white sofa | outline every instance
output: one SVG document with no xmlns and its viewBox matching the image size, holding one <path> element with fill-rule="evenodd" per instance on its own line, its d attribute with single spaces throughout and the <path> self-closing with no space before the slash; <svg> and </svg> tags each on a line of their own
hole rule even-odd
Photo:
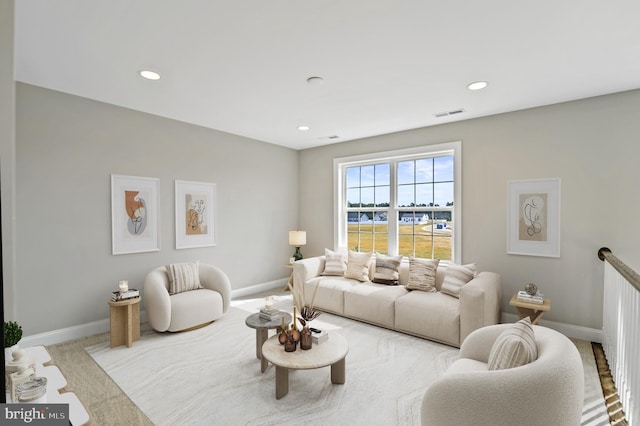
<svg viewBox="0 0 640 426">
<path fill-rule="evenodd" d="M 574 344 L 565 336 L 551 329 L 540 326 L 533 326 L 538 354 L 536 360 L 522 366 L 500 370 L 488 371 L 489 355 L 496 337 L 513 324 L 499 324 L 477 330 L 469 335 L 460 348 L 459 358 L 427 390 L 423 398 L 421 413 L 421 425 L 435 426 L 516 425 L 522 426 L 533 425 L 575 426 L 580 424 L 584 400 L 584 372 L 580 355 Z"/>
<path fill-rule="evenodd" d="M 458 347 L 468 334 L 479 328 L 500 322 L 501 312 L 502 285 L 500 275 L 492 272 L 481 272 L 461 289 L 459 299 L 440 292 L 444 277 L 446 266 L 442 265 L 438 266 L 436 276 L 436 287 L 439 291 L 431 293 L 415 290 L 407 290 L 406 285 L 409 275 L 409 261 L 405 258 L 399 267 L 399 285 L 393 286 L 368 282 L 362 282 L 340 276 L 322 276 L 325 265 L 325 255 L 296 261 L 293 266 L 294 291 L 301 292 L 305 305 L 310 306 L 317 286 L 317 292 L 313 305 L 317 309 Z"/>
</svg>

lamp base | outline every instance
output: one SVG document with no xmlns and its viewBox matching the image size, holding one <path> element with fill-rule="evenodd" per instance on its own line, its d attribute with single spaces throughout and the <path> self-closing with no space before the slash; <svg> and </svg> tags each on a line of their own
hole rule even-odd
<svg viewBox="0 0 640 426">
<path fill-rule="evenodd" d="M 303 259 L 303 256 L 301 252 L 300 251 L 300 246 L 296 246 L 296 250 L 293 256 L 296 262 L 297 261 Z"/>
</svg>

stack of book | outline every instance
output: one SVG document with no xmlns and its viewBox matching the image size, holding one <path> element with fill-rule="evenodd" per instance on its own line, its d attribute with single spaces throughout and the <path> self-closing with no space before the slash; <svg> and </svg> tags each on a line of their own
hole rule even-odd
<svg viewBox="0 0 640 426">
<path fill-rule="evenodd" d="M 280 311 L 276 309 L 270 309 L 262 308 L 260 311 L 260 319 L 267 321 L 273 321 L 278 320 L 281 318 Z"/>
<path fill-rule="evenodd" d="M 525 302 L 539 304 L 543 304 L 544 302 L 543 294 L 539 293 L 539 292 L 534 295 L 531 295 L 525 291 L 519 291 L 517 295 L 517 299 L 520 301 Z"/>
<path fill-rule="evenodd" d="M 111 299 L 111 301 L 120 301 L 138 297 L 140 296 L 139 291 L 140 290 L 134 289 L 129 289 L 128 291 L 124 292 L 116 291 L 112 292 Z"/>
<path fill-rule="evenodd" d="M 325 342 L 328 338 L 328 332 L 325 330 L 321 330 L 313 328 L 311 328 L 312 342 L 314 344 L 319 344 Z"/>
</svg>

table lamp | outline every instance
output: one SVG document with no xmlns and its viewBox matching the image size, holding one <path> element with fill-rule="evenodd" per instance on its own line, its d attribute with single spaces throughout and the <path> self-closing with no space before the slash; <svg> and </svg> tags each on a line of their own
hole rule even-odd
<svg viewBox="0 0 640 426">
<path fill-rule="evenodd" d="M 295 246 L 296 250 L 293 256 L 296 261 L 301 260 L 303 257 L 299 247 L 306 244 L 306 231 L 289 231 L 289 244 Z"/>
</svg>

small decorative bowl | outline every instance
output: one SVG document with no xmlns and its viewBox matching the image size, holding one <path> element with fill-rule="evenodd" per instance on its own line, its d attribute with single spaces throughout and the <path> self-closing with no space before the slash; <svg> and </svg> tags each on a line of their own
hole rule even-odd
<svg viewBox="0 0 640 426">
<path fill-rule="evenodd" d="M 536 285 L 532 283 L 527 283 L 524 288 L 527 293 L 533 296 L 537 294 L 537 291 L 538 289 Z"/>
</svg>

